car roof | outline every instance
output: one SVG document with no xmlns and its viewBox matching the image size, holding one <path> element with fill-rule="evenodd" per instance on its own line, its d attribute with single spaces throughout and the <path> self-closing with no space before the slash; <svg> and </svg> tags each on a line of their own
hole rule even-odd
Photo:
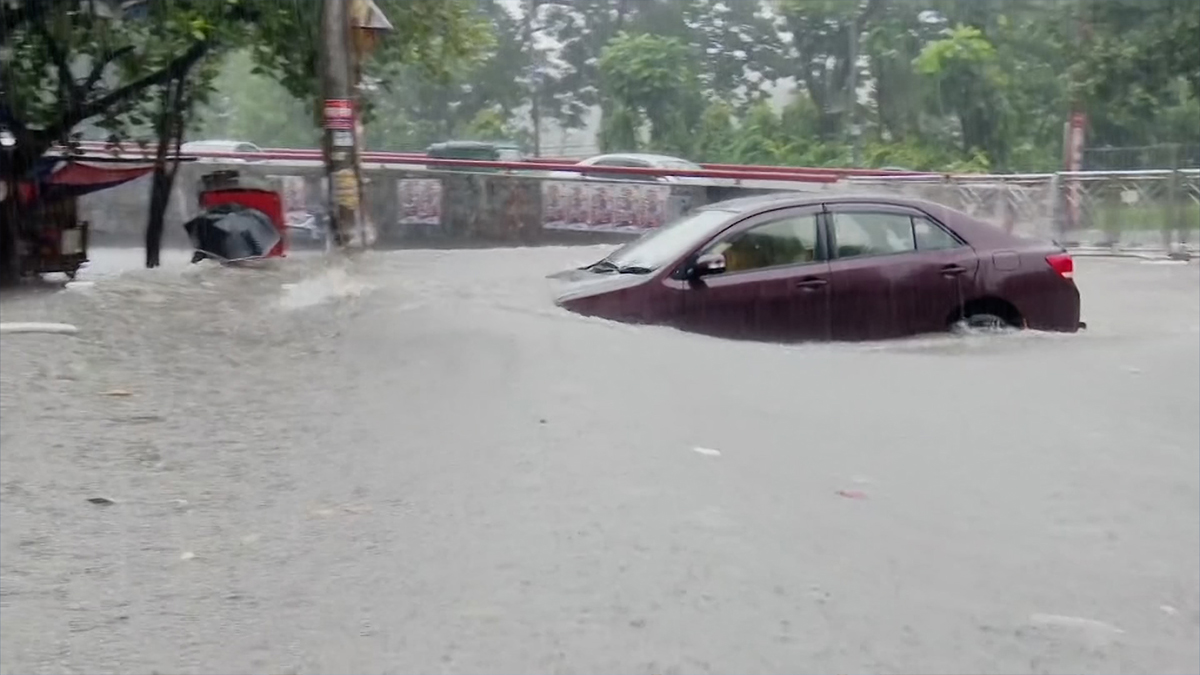
<svg viewBox="0 0 1200 675">
<path fill-rule="evenodd" d="M 682 158 L 658 154 L 646 153 L 608 153 L 584 159 L 583 162 L 592 162 L 603 159 L 615 158 L 640 160 L 652 163 L 673 162 L 685 162 L 689 164 L 696 164 L 693 162 Z"/>
<path fill-rule="evenodd" d="M 701 208 L 738 212 L 767 207 L 778 208 L 835 203 L 868 201 L 905 206 L 925 210 L 930 207 L 939 210 L 947 208 L 937 203 L 892 194 L 839 191 L 780 191 L 766 194 L 743 197 L 708 204 Z"/>
<path fill-rule="evenodd" d="M 453 141 L 445 141 L 432 144 L 429 148 L 450 149 L 489 149 L 502 147 L 506 144 L 502 144 L 480 141 Z"/>
<path fill-rule="evenodd" d="M 199 140 L 197 141 L 190 141 L 182 144 L 182 148 L 193 147 L 235 147 L 241 145 L 255 145 L 247 141 L 227 140 Z"/>
<path fill-rule="evenodd" d="M 1013 237 L 1005 233 L 1002 229 L 959 210 L 931 201 L 883 193 L 840 191 L 805 192 L 786 191 L 732 199 L 708 204 L 697 210 L 722 211 L 739 214 L 770 209 L 845 203 L 870 202 L 911 208 L 927 213 L 936 220 L 951 227 L 973 245 L 1002 245 L 1012 243 Z"/>
</svg>

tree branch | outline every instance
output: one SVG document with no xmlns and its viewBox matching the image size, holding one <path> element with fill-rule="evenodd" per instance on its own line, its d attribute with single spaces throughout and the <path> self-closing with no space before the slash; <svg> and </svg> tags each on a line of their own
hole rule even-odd
<svg viewBox="0 0 1200 675">
<path fill-rule="evenodd" d="M 127 45 L 111 52 L 102 57 L 98 57 L 82 87 L 84 95 L 89 95 L 103 75 L 104 70 L 106 66 L 118 58 L 134 50 L 133 45 Z"/>
<path fill-rule="evenodd" d="M 53 11 L 56 5 L 65 5 L 71 0 L 26 0 L 13 8 L 5 2 L 0 2 L 0 45 L 3 45 L 14 32 L 25 24 L 34 21 L 41 21 L 45 15 Z"/>
<path fill-rule="evenodd" d="M 82 101 L 82 95 L 71 71 L 69 63 L 65 54 L 45 23 L 38 21 L 35 29 L 44 41 L 48 52 L 57 70 L 60 90 L 66 95 L 68 107 L 77 107 Z"/>
<path fill-rule="evenodd" d="M 193 43 L 189 49 L 169 63 L 166 67 L 123 86 L 96 99 L 84 102 L 67 110 L 59 120 L 40 134 L 52 142 L 81 122 L 102 113 L 112 107 L 135 97 L 146 89 L 178 78 L 188 70 L 207 53 L 211 43 L 206 40 Z"/>
</svg>

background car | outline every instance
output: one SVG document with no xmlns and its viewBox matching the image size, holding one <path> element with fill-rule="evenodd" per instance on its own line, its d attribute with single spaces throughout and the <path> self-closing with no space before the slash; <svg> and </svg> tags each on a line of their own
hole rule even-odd
<svg viewBox="0 0 1200 675">
<path fill-rule="evenodd" d="M 183 143 L 180 148 L 180 152 L 184 154 L 200 152 L 233 153 L 257 153 L 262 151 L 260 147 L 253 143 L 233 140 L 201 140 Z"/>
<path fill-rule="evenodd" d="M 515 162 L 524 161 L 524 155 L 515 143 L 471 141 L 447 141 L 430 145 L 426 150 L 426 155 L 432 159 L 469 160 Z M 499 169 L 471 167 L 467 168 L 430 162 L 427 166 L 431 169 L 490 173 L 500 171 Z"/>
<path fill-rule="evenodd" d="M 704 171 L 702 166 L 684 159 L 665 155 L 642 153 L 611 153 L 592 157 L 578 162 L 579 166 L 670 169 L 690 171 Z M 733 181 L 726 179 L 719 179 L 691 176 L 652 176 L 622 173 L 590 172 L 582 175 L 586 178 L 604 180 L 632 180 L 673 184 L 705 186 L 717 185 L 721 186 L 732 185 Z M 577 175 L 569 172 L 557 172 L 557 174 L 569 177 Z"/>
<path fill-rule="evenodd" d="M 1072 258 L 1057 244 L 1014 236 L 966 214 L 933 203 L 896 197 L 844 196 L 783 193 L 728 201 L 703 207 L 624 246 L 595 264 L 552 276 L 564 286 L 557 303 L 571 311 L 622 321 L 661 324 L 718 336 L 776 341 L 881 339 L 946 330 L 957 325 L 1028 328 L 1070 332 L 1080 329 L 1080 295 L 1074 283 Z"/>
</svg>

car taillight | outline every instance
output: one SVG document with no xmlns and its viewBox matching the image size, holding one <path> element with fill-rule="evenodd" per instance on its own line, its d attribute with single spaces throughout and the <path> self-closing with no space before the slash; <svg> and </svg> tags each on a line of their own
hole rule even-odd
<svg viewBox="0 0 1200 675">
<path fill-rule="evenodd" d="M 1073 279 L 1074 267 L 1074 263 L 1070 254 L 1064 252 L 1047 256 L 1046 260 L 1052 269 L 1065 279 Z"/>
</svg>

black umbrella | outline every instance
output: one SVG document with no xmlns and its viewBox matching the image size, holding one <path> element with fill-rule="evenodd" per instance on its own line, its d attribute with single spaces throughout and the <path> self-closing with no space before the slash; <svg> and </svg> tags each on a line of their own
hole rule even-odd
<svg viewBox="0 0 1200 675">
<path fill-rule="evenodd" d="M 209 257 L 225 262 L 265 257 L 278 244 L 281 238 L 279 233 L 268 216 L 261 211 L 232 204 L 213 207 L 185 224 L 185 228 L 197 252 L 193 261 Z"/>
</svg>

